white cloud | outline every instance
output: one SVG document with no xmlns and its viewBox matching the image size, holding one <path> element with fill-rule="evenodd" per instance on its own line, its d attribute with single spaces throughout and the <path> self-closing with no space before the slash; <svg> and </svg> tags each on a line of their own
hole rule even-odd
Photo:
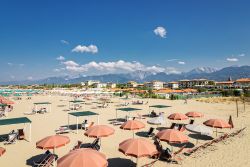
<svg viewBox="0 0 250 167">
<path fill-rule="evenodd" d="M 60 56 L 56 58 L 57 60 L 61 61 L 65 60 L 65 57 L 61 56 Z"/>
<path fill-rule="evenodd" d="M 178 61 L 180 59 L 169 59 L 165 61 L 168 61 L 166 62 Z"/>
<path fill-rule="evenodd" d="M 11 66 L 14 64 L 9 62 L 7 63 L 10 67 Z"/>
<path fill-rule="evenodd" d="M 61 43 L 64 44 L 68 45 L 70 43 L 68 41 L 64 40 L 60 40 Z"/>
<path fill-rule="evenodd" d="M 241 54 L 239 54 L 238 57 L 245 57 L 245 54 L 243 53 Z"/>
<path fill-rule="evenodd" d="M 155 35 L 157 35 L 163 38 L 166 38 L 167 31 L 166 30 L 164 27 L 158 26 L 160 27 L 158 27 L 155 29 L 154 30 Z"/>
<path fill-rule="evenodd" d="M 32 80 L 33 78 L 34 77 L 30 76 L 26 78 L 29 80 Z"/>
<path fill-rule="evenodd" d="M 229 62 L 237 62 L 239 60 L 236 58 L 227 58 L 226 60 Z"/>
<path fill-rule="evenodd" d="M 63 62 L 64 65 L 72 67 L 77 66 L 78 66 L 80 65 L 75 62 L 70 60 L 70 61 Z"/>
<path fill-rule="evenodd" d="M 116 73 L 125 73 L 137 71 L 137 70 L 148 71 L 155 73 L 161 72 L 165 72 L 165 68 L 158 66 L 147 66 L 139 62 L 133 61 L 134 62 L 129 62 L 122 60 L 118 60 L 120 61 L 108 62 L 97 62 L 93 61 L 86 64 L 80 65 L 77 63 L 73 61 L 62 62 L 65 66 L 65 69 L 70 72 L 76 72 L 74 73 L 84 72 L 88 74 L 89 75 L 94 75 L 97 73 L 101 75 L 101 74 Z"/>
<path fill-rule="evenodd" d="M 80 45 L 76 46 L 73 50 L 72 48 L 72 52 L 78 52 L 82 53 L 87 52 L 85 53 L 90 53 L 94 54 L 98 52 L 98 49 L 96 45 L 92 45 L 92 44 L 88 46 Z"/>
<path fill-rule="evenodd" d="M 187 64 L 186 63 L 182 61 L 179 61 L 178 64 L 183 65 Z"/>
</svg>

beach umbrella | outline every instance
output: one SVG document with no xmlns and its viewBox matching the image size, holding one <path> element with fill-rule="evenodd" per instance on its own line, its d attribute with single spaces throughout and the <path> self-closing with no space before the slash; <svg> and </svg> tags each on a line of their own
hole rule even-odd
<svg viewBox="0 0 250 167">
<path fill-rule="evenodd" d="M 229 124 L 231 125 L 231 128 L 234 128 L 234 125 L 232 120 L 232 116 L 230 115 L 228 123 Z"/>
<path fill-rule="evenodd" d="M 85 136 L 97 138 L 107 137 L 113 134 L 114 134 L 115 130 L 112 128 L 106 125 L 98 125 L 94 126 L 88 129 L 84 134 Z M 101 140 L 100 141 L 101 143 Z"/>
<path fill-rule="evenodd" d="M 189 118 L 184 114 L 180 113 L 174 113 L 170 115 L 169 114 L 168 119 L 173 120 L 185 120 Z"/>
<path fill-rule="evenodd" d="M 185 115 L 189 117 L 195 118 L 199 117 L 203 117 L 204 115 L 202 113 L 198 112 L 187 112 Z"/>
<path fill-rule="evenodd" d="M 172 129 L 166 129 L 161 131 L 156 134 L 156 137 L 162 141 L 164 141 L 170 144 L 178 144 L 187 143 L 188 141 L 188 137 L 178 130 Z M 172 151 L 173 151 L 173 147 L 171 146 L 172 147 Z"/>
<path fill-rule="evenodd" d="M 69 153 L 64 156 L 57 161 L 57 167 L 107 167 L 108 165 L 108 163 L 104 154 L 97 151 L 93 149 L 87 148 L 81 148 L 69 152 Z"/>
<path fill-rule="evenodd" d="M 49 136 L 42 139 L 37 142 L 36 143 L 36 147 L 42 149 L 53 149 L 53 152 L 55 152 L 55 149 L 60 147 L 64 146 L 70 142 L 70 141 L 69 137 L 60 135 L 52 135 L 54 136 Z"/>
<path fill-rule="evenodd" d="M 137 158 L 137 160 L 136 164 L 138 165 L 138 158 L 143 157 L 153 156 L 154 155 L 158 153 L 158 152 L 155 145 L 146 139 L 140 138 L 133 139 L 135 138 L 131 139 L 128 139 L 124 141 L 119 144 L 119 151 L 126 155 L 131 156 Z"/>
<path fill-rule="evenodd" d="M 210 119 L 202 123 L 205 125 L 211 127 L 216 128 L 216 137 L 217 135 L 217 128 L 222 128 L 220 129 L 225 128 L 231 128 L 232 126 L 230 124 L 223 120 L 219 119 Z"/>
<path fill-rule="evenodd" d="M 132 130 L 133 132 L 133 139 L 134 137 L 134 130 L 138 130 L 144 128 L 145 126 L 145 124 L 139 121 L 135 120 L 130 120 L 122 124 L 120 128 L 126 130 Z"/>
<path fill-rule="evenodd" d="M 2 156 L 6 151 L 4 148 L 0 147 L 0 156 Z"/>
<path fill-rule="evenodd" d="M 165 141 L 169 143 L 184 143 L 188 142 L 188 137 L 181 132 L 177 130 L 173 129 L 165 129 L 167 130 L 163 130 L 157 133 L 156 136 L 158 138 L 162 141 Z"/>
</svg>

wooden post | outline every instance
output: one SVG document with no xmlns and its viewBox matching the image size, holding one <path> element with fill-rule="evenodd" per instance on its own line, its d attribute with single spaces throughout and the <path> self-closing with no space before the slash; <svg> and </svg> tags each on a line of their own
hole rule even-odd
<svg viewBox="0 0 250 167">
<path fill-rule="evenodd" d="M 238 100 L 236 100 L 236 105 L 237 115 L 237 119 L 238 117 Z"/>
</svg>

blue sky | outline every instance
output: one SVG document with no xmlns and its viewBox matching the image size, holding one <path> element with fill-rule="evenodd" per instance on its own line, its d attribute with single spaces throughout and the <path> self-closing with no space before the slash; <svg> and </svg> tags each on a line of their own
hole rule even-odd
<svg viewBox="0 0 250 167">
<path fill-rule="evenodd" d="M 135 70 L 142 70 L 158 72 L 175 73 L 191 70 L 196 67 L 213 67 L 220 68 L 235 65 L 250 65 L 250 30 L 250 1 L 246 0 L 195 0 L 178 0 L 174 1 L 166 0 L 131 0 L 121 1 L 115 0 L 100 1 L 53 0 L 22 1 L 0 0 L 0 55 L 1 59 L 0 66 L 0 80 L 3 81 L 44 78 L 49 76 L 72 75 L 82 74 L 87 75 L 95 75 L 109 73 L 131 72 Z M 61 59 L 57 60 L 60 55 Z"/>
</svg>

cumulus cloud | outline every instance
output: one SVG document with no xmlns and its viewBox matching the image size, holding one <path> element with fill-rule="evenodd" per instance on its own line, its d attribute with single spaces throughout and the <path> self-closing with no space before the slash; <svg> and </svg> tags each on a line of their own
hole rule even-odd
<svg viewBox="0 0 250 167">
<path fill-rule="evenodd" d="M 227 58 L 226 60 L 229 62 L 237 62 L 239 60 L 236 58 Z"/>
<path fill-rule="evenodd" d="M 166 38 L 167 31 L 166 30 L 164 27 L 158 26 L 160 27 L 155 28 L 154 31 L 155 35 L 160 36 L 162 38 Z"/>
<path fill-rule="evenodd" d="M 64 44 L 68 45 L 70 43 L 68 41 L 64 40 L 60 40 L 61 43 Z"/>
<path fill-rule="evenodd" d="M 57 60 L 61 61 L 65 60 L 65 57 L 61 56 L 60 56 L 56 58 Z"/>
<path fill-rule="evenodd" d="M 88 46 L 81 45 L 77 45 L 74 49 L 73 47 L 72 52 L 85 53 L 90 53 L 94 54 L 98 52 L 98 49 L 96 45 L 92 45 L 92 44 Z"/>
<path fill-rule="evenodd" d="M 166 67 L 165 69 L 165 73 L 170 74 L 180 74 L 181 72 L 175 68 L 173 67 Z"/>
<path fill-rule="evenodd" d="M 182 61 L 179 61 L 178 64 L 183 65 L 187 64 L 186 63 Z"/>
<path fill-rule="evenodd" d="M 117 73 L 125 73 L 137 71 L 137 70 L 148 71 L 155 73 L 161 72 L 165 72 L 166 69 L 162 67 L 158 66 L 147 66 L 139 62 L 133 61 L 134 62 L 130 62 L 122 60 L 110 62 L 97 62 L 93 61 L 86 64 L 81 65 L 75 62 L 70 60 L 62 63 L 65 65 L 65 69 L 70 72 L 76 72 L 74 73 L 84 72 L 89 74 L 90 75 L 96 74 L 96 73 L 100 74 Z"/>
</svg>

